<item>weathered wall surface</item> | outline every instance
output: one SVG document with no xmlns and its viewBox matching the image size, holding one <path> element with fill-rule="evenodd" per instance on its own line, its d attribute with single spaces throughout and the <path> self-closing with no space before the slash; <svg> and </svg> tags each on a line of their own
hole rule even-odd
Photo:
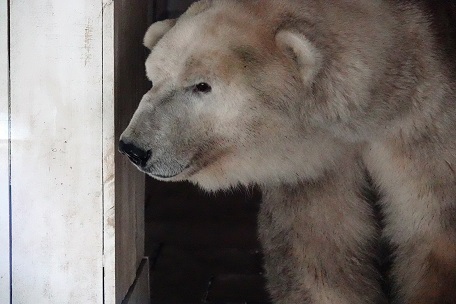
<svg viewBox="0 0 456 304">
<path fill-rule="evenodd" d="M 12 291 L 13 303 L 102 303 L 103 296 L 102 233 L 102 75 L 102 2 L 98 0 L 61 1 L 57 0 L 42 1 L 19 0 L 10 2 L 11 112 L 12 257 Z"/>
</svg>

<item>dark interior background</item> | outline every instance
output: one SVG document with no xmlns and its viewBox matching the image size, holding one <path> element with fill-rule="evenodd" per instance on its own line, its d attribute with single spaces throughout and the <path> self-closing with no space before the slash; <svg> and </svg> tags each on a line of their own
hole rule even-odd
<svg viewBox="0 0 456 304">
<path fill-rule="evenodd" d="M 262 273 L 261 262 L 262 258 L 261 251 L 256 235 L 256 216 L 261 200 L 261 196 L 257 189 L 240 189 L 231 193 L 207 194 L 187 183 L 162 183 L 146 177 L 146 221 L 145 225 L 146 255 L 150 257 L 150 283 L 152 303 L 268 303 L 268 298 L 264 287 L 265 283 Z M 425 6 L 433 17 L 432 22 L 450 64 L 455 65 L 456 37 L 456 0 L 414 0 Z M 194 0 L 149 0 L 149 11 L 148 18 L 149 24 L 154 21 L 178 17 Z M 389 262 L 387 249 L 379 266 L 387 270 Z"/>
</svg>

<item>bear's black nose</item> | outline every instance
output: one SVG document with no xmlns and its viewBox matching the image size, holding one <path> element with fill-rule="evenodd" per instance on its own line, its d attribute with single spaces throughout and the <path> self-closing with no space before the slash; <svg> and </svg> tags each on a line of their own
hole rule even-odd
<svg viewBox="0 0 456 304">
<path fill-rule="evenodd" d="M 151 156 L 151 151 L 146 151 L 130 143 L 125 143 L 122 139 L 119 143 L 119 151 L 123 154 L 127 155 L 131 161 L 135 164 L 139 166 L 144 167 Z"/>
</svg>

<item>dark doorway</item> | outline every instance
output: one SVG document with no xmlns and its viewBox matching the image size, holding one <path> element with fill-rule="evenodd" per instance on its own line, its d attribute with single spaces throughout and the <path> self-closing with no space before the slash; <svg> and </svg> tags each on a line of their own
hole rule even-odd
<svg viewBox="0 0 456 304">
<path fill-rule="evenodd" d="M 152 303 L 267 303 L 267 296 L 265 291 L 261 263 L 262 258 L 260 248 L 256 235 L 256 216 L 261 198 L 258 192 L 254 189 L 209 195 L 187 183 L 161 183 L 147 178 L 146 185 L 146 253 L 151 259 L 151 291 Z"/>
</svg>

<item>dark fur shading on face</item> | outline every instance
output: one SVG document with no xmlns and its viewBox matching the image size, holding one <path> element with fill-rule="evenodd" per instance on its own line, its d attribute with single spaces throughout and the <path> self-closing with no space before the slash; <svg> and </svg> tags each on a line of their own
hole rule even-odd
<svg viewBox="0 0 456 304">
<path fill-rule="evenodd" d="M 161 98 L 158 105 L 163 105 L 168 103 L 172 101 L 174 101 L 173 100 L 177 93 L 176 90 L 169 91 L 166 95 Z"/>
<path fill-rule="evenodd" d="M 231 50 L 237 58 L 241 61 L 245 68 L 249 67 L 250 68 L 260 67 L 261 66 L 261 62 L 260 55 L 256 52 L 254 48 L 249 46 L 237 46 L 235 47 L 231 47 Z"/>
<path fill-rule="evenodd" d="M 190 162 L 190 166 L 193 168 L 189 174 L 195 174 L 202 169 L 215 162 L 221 158 L 228 153 L 227 148 L 221 148 L 223 145 L 223 140 L 213 139 L 201 145 L 201 147 L 194 154 Z"/>
</svg>

